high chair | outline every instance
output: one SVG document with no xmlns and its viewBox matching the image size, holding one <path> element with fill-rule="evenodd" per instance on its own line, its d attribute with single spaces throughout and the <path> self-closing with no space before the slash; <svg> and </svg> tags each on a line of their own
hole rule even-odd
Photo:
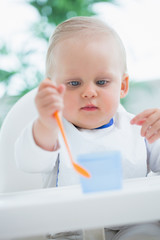
<svg viewBox="0 0 160 240">
<path fill-rule="evenodd" d="M 13 192 L 32 189 L 42 188 L 42 182 L 40 174 L 29 174 L 23 172 L 17 168 L 14 159 L 14 144 L 17 138 L 24 127 L 28 123 L 34 118 L 36 117 L 37 113 L 36 108 L 34 104 L 34 97 L 36 93 L 37 89 L 34 89 L 28 93 L 17 102 L 12 108 L 7 115 L 4 121 L 0 130 L 0 179 L 1 177 L 0 184 L 0 192 Z"/>
<path fill-rule="evenodd" d="M 42 189 L 42 183 L 41 174 L 31 174 L 23 172 L 17 168 L 14 158 L 14 144 L 17 138 L 24 127 L 28 123 L 37 116 L 37 111 L 33 100 L 38 89 L 34 89 L 21 98 L 12 108 L 9 112 L 4 121 L 0 133 L 0 240 L 19 240 L 41 240 L 45 239 L 42 235 L 54 228 L 58 231 L 62 231 L 84 229 L 84 240 L 104 240 L 104 235 L 103 226 L 107 227 L 111 225 L 140 223 L 160 220 L 160 210 L 159 206 L 160 198 L 160 177 L 130 180 L 125 181 L 123 190 L 115 192 L 103 193 L 99 195 L 93 194 L 85 197 L 81 192 L 79 186 L 75 186 L 65 187 L 61 189 Z M 139 231 L 140 239 L 128 235 L 123 239 L 121 237 L 116 238 L 110 232 L 106 236 L 106 240 L 144 240 L 148 240 L 147 236 Z M 155 227 L 155 235 L 148 235 L 151 239 L 156 240 L 160 239 L 160 231 Z M 32 232 L 33 237 L 30 236 Z M 24 226 L 22 222 L 24 220 Z"/>
</svg>

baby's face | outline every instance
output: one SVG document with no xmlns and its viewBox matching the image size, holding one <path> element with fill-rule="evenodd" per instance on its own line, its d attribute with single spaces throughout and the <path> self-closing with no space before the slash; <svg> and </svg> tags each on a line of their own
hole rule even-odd
<svg viewBox="0 0 160 240">
<path fill-rule="evenodd" d="M 124 90 L 124 96 L 128 89 L 128 77 L 123 74 L 120 60 L 119 52 L 115 43 L 112 39 L 100 36 L 93 40 L 81 39 L 83 38 L 68 39 L 61 42 L 56 47 L 54 55 L 55 61 L 55 70 L 53 78 L 58 84 L 62 83 L 67 87 L 64 96 L 64 107 L 63 116 L 70 122 L 79 127 L 90 129 L 99 127 L 109 122 L 116 112 L 118 107 L 121 95 L 121 91 Z"/>
</svg>

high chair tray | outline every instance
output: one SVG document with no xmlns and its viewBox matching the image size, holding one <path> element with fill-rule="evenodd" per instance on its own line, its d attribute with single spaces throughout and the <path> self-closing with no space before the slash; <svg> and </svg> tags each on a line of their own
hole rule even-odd
<svg viewBox="0 0 160 240">
<path fill-rule="evenodd" d="M 124 181 L 122 190 L 84 194 L 83 194 L 80 186 L 73 186 L 57 188 L 34 190 L 21 192 L 3 193 L 0 194 L 0 239 L 4 240 L 10 238 L 33 236 L 64 231 L 70 231 L 80 229 L 88 229 L 106 227 L 119 225 L 130 224 L 160 220 L 160 209 L 159 205 L 160 201 L 160 176 L 155 177 L 134 179 Z"/>
</svg>

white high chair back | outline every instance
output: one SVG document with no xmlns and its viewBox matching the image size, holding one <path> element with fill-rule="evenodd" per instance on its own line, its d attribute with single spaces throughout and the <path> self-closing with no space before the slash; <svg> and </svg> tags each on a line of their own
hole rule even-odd
<svg viewBox="0 0 160 240">
<path fill-rule="evenodd" d="M 25 126 L 28 123 L 34 118 L 36 117 L 37 113 L 36 108 L 34 103 L 34 99 L 37 89 L 34 89 L 22 97 L 12 108 L 7 115 L 2 125 L 0 132 L 0 192 L 11 192 L 25 190 L 33 189 L 42 188 L 42 182 L 40 174 L 31 174 L 25 173 L 18 169 L 15 162 L 14 157 L 14 144 L 21 131 Z"/>
</svg>

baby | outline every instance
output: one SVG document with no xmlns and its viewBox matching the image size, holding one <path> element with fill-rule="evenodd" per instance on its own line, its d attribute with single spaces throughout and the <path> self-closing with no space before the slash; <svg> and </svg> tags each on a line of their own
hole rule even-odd
<svg viewBox="0 0 160 240">
<path fill-rule="evenodd" d="M 79 177 L 67 160 L 67 156 L 66 151 L 60 136 L 58 126 L 53 114 L 58 110 L 61 114 L 68 140 L 75 160 L 79 154 L 112 150 L 119 150 L 122 154 L 122 162 L 124 178 L 128 178 L 145 177 L 150 170 L 156 172 L 160 171 L 160 109 L 150 109 L 143 112 L 133 118 L 133 115 L 127 112 L 120 104 L 120 99 L 126 96 L 128 92 L 129 82 L 129 77 L 127 71 L 125 50 L 122 42 L 116 32 L 105 23 L 95 18 L 87 17 L 74 17 L 58 25 L 50 39 L 46 60 L 46 78 L 40 85 L 37 92 L 35 100 L 38 114 L 35 118 L 24 130 L 16 143 L 15 152 L 17 164 L 23 171 L 42 173 L 45 187 L 62 186 L 70 185 L 79 183 Z M 57 169 L 55 174 L 55 165 Z"/>
</svg>

